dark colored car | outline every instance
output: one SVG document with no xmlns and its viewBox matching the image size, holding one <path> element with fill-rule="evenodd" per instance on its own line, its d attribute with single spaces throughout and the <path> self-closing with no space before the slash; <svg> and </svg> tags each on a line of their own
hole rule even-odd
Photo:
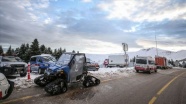
<svg viewBox="0 0 186 104">
<path fill-rule="evenodd" d="M 51 66 L 55 64 L 56 60 L 53 56 L 49 55 L 35 55 L 37 56 L 33 56 L 30 58 L 31 72 L 38 72 L 39 74 L 43 74 L 46 69 Z"/>
<path fill-rule="evenodd" d="M 18 61 L 18 57 L 12 56 L 0 56 L 0 72 L 4 74 L 6 76 L 11 76 L 16 74 L 20 74 L 21 78 L 22 77 L 26 76 L 27 72 L 27 63 L 26 63 L 22 61 L 19 60 L 21 60 L 20 57 Z"/>
</svg>

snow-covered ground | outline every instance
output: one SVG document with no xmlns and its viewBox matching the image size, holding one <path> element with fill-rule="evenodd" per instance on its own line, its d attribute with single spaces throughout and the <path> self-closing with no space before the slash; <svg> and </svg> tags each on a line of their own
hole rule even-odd
<svg viewBox="0 0 186 104">
<path fill-rule="evenodd" d="M 23 88 L 27 88 L 31 87 L 35 85 L 34 83 L 34 79 L 39 76 L 41 76 L 39 74 L 35 73 L 30 73 L 30 75 L 31 79 L 29 81 L 27 76 L 23 77 L 18 77 L 15 79 L 9 79 L 14 82 L 14 87 L 19 90 L 21 90 Z"/>
<path fill-rule="evenodd" d="M 88 74 L 96 77 L 101 79 L 102 80 L 111 79 L 119 77 L 127 77 L 131 75 L 135 74 L 135 71 L 133 67 L 130 67 L 126 68 L 101 68 L 97 71 L 89 71 L 89 73 Z M 11 82 L 12 80 L 15 84 L 15 88 L 18 90 L 24 89 L 25 88 L 29 88 L 35 86 L 34 79 L 39 76 L 40 76 L 40 75 L 36 73 L 32 73 L 30 74 L 31 80 L 27 80 L 27 76 L 25 77 L 18 77 L 15 79 L 11 79 Z"/>
<path fill-rule="evenodd" d="M 134 67 L 130 67 L 126 68 L 101 68 L 97 71 L 89 71 L 89 74 L 96 77 L 100 78 L 102 80 L 107 79 L 111 79 L 119 77 L 127 77 L 131 75 L 134 75 L 135 73 Z"/>
</svg>

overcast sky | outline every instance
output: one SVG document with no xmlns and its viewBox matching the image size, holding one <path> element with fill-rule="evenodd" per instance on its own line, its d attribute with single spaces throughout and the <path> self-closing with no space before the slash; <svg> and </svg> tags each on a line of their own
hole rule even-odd
<svg viewBox="0 0 186 104">
<path fill-rule="evenodd" d="M 129 51 L 136 51 L 143 48 L 155 47 L 155 35 L 157 36 L 158 48 L 173 51 L 186 50 L 186 0 L 0 0 L 0 44 L 5 48 L 9 47 L 10 45 L 14 48 L 19 47 L 23 43 L 30 43 L 36 38 L 39 40 L 40 44 L 44 44 L 51 47 L 53 49 L 61 47 L 66 49 L 68 51 L 77 50 L 81 52 L 92 53 L 118 53 L 123 52 L 121 43 L 127 43 L 129 46 Z"/>
</svg>

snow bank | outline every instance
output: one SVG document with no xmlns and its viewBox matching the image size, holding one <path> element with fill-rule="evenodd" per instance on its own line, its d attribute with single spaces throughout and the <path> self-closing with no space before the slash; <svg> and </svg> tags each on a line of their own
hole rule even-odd
<svg viewBox="0 0 186 104">
<path fill-rule="evenodd" d="M 23 77 L 18 77 L 15 79 L 9 79 L 14 82 L 14 87 L 19 90 L 21 90 L 23 88 L 29 88 L 35 85 L 34 83 L 34 79 L 39 76 L 41 75 L 34 73 L 32 73 L 30 74 L 31 80 L 27 80 L 27 76 Z"/>
<path fill-rule="evenodd" d="M 135 74 L 135 72 L 134 67 L 129 67 L 127 68 L 101 68 L 97 71 L 89 71 L 89 74 L 93 76 L 97 77 L 101 79 L 112 79 L 116 77 L 120 77 L 123 76 L 127 77 L 131 75 Z"/>
</svg>

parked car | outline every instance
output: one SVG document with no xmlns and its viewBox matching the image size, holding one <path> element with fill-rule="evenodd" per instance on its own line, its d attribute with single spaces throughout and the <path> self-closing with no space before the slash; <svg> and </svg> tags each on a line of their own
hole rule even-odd
<svg viewBox="0 0 186 104">
<path fill-rule="evenodd" d="M 49 55 L 35 55 L 37 56 L 33 56 L 30 58 L 31 72 L 38 72 L 39 74 L 43 74 L 46 69 L 51 66 L 55 64 L 56 60 L 53 56 Z"/>
<path fill-rule="evenodd" d="M 16 74 L 20 74 L 21 78 L 22 77 L 26 76 L 27 72 L 27 65 L 28 67 L 27 63 L 26 63 L 22 61 L 20 61 L 20 57 L 18 61 L 18 57 L 12 56 L 0 56 L 0 72 L 4 74 L 6 76 L 11 76 Z"/>
<path fill-rule="evenodd" d="M 14 82 L 7 80 L 7 78 L 3 75 L 5 74 L 0 73 L 0 100 L 3 99 L 4 99 L 8 98 L 11 94 L 13 90 L 14 86 Z"/>
<path fill-rule="evenodd" d="M 99 67 L 100 68 L 99 64 L 95 62 L 88 58 L 85 60 L 87 61 L 86 64 L 88 68 L 86 69 L 89 71 L 98 71 Z"/>
<path fill-rule="evenodd" d="M 154 72 L 152 71 L 157 72 L 157 67 L 156 69 L 155 61 L 152 57 L 148 56 L 143 57 L 141 56 L 137 56 L 135 60 L 135 69 L 138 74 L 139 71 L 148 72 L 150 73 L 148 74 L 151 74 L 151 72 Z"/>
</svg>

